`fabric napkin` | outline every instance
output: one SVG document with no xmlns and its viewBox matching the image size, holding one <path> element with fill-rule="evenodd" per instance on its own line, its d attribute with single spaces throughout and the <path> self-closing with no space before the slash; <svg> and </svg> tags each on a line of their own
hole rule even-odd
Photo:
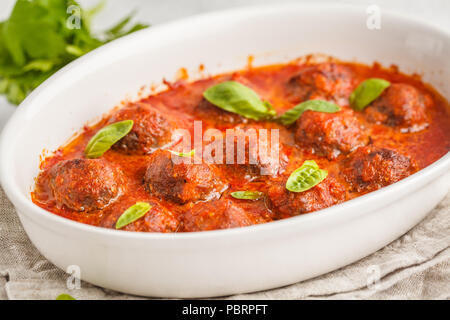
<svg viewBox="0 0 450 320">
<path fill-rule="evenodd" d="M 353 264 L 319 277 L 281 288 L 261 292 L 231 296 L 225 299 L 450 299 L 450 193 L 446 198 L 420 223 L 406 234 L 377 252 Z M 143 299 L 94 286 L 82 281 L 81 289 L 67 290 L 68 275 L 46 260 L 31 243 L 23 229 L 12 205 L 0 187 L 0 299 L 55 299 L 60 293 L 68 293 L 78 299 Z"/>
</svg>

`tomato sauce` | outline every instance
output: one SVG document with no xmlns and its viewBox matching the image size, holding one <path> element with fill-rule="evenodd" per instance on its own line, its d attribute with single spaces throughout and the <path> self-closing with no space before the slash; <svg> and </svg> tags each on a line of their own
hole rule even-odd
<svg viewBox="0 0 450 320">
<path fill-rule="evenodd" d="M 121 144 L 124 148 L 110 148 L 92 168 L 77 162 L 75 170 L 94 170 L 93 175 L 76 174 L 72 163 L 63 168 L 57 166 L 66 160 L 85 159 L 84 151 L 89 141 L 98 130 L 115 120 L 121 120 L 117 108 L 94 125 L 84 127 L 75 138 L 42 160 L 32 199 L 35 204 L 57 215 L 83 223 L 112 229 L 125 210 L 137 202 L 149 202 L 153 207 L 145 216 L 125 226 L 122 230 L 154 232 L 187 232 L 239 227 L 268 222 L 314 211 L 349 200 L 397 181 L 431 164 L 450 151 L 450 111 L 447 101 L 417 76 L 404 75 L 394 67 L 387 69 L 377 64 L 371 66 L 330 60 L 321 64 L 300 60 L 285 64 L 248 68 L 243 70 L 190 82 L 184 69 L 180 80 L 168 84 L 167 90 L 154 94 L 125 107 L 134 108 L 138 104 L 140 109 L 130 109 L 135 121 L 136 135 Z M 165 153 L 156 150 L 165 149 L 167 132 L 173 127 L 185 129 L 194 136 L 194 120 L 202 121 L 202 129 L 215 128 L 223 132 L 227 129 L 238 127 L 264 129 L 278 129 L 282 150 L 278 167 L 265 176 L 258 173 L 261 166 L 218 165 L 198 166 L 194 173 L 191 166 L 177 167 L 172 165 Z M 320 98 L 336 102 L 342 109 L 339 114 L 329 114 L 307 111 L 293 125 L 287 126 L 272 120 L 257 121 L 244 118 L 208 104 L 203 98 L 203 93 L 207 88 L 227 80 L 237 81 L 251 88 L 263 99 L 271 103 L 279 116 L 304 100 Z M 286 178 L 306 160 L 313 160 L 328 173 L 327 178 L 310 190 L 300 194 L 286 191 Z M 370 106 L 361 111 L 353 111 L 349 106 L 349 96 L 361 82 L 369 78 L 381 78 L 391 82 L 390 93 L 384 93 Z M 230 192 L 242 190 L 260 191 L 265 195 L 257 200 L 234 199 Z M 93 194 L 103 197 L 101 205 L 89 198 Z M 158 138 L 144 140 L 147 130 Z M 96 174 L 108 176 L 93 184 Z M 140 128 L 136 127 L 144 117 L 147 122 Z M 120 179 L 115 177 L 114 170 L 120 171 Z M 161 114 L 161 118 L 155 117 L 154 112 Z M 138 110 L 151 111 L 148 115 Z M 167 149 L 176 149 L 176 145 L 172 145 Z"/>
</svg>

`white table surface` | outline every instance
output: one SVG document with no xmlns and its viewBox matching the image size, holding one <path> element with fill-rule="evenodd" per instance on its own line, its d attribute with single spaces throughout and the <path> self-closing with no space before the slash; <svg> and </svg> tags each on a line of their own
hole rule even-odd
<svg viewBox="0 0 450 320">
<path fill-rule="evenodd" d="M 106 6 L 96 19 L 94 25 L 94 29 L 106 27 L 112 22 L 116 21 L 126 13 L 137 9 L 136 21 L 137 20 L 155 25 L 168 21 L 204 12 L 225 9 L 235 7 L 262 4 L 296 2 L 318 2 L 324 3 L 329 1 L 318 0 L 318 1 L 299 0 L 295 1 L 290 0 L 163 0 L 108 0 Z M 376 4 L 380 7 L 381 13 L 385 10 L 401 12 L 429 22 L 438 26 L 445 28 L 450 31 L 450 0 L 444 0 L 337 0 L 333 3 L 368 5 Z M 7 103 L 4 97 L 0 97 L 0 131 L 4 125 L 15 110 L 15 107 Z M 0 20 L 7 18 L 16 0 L 2 0 L 0 3 Z M 79 2 L 85 7 L 89 7 L 95 5 L 99 0 L 80 0 Z"/>
</svg>

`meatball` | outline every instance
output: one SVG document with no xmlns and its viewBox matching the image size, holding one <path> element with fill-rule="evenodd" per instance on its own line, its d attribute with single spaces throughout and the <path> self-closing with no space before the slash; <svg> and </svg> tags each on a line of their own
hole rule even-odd
<svg viewBox="0 0 450 320">
<path fill-rule="evenodd" d="M 225 128 L 236 124 L 243 123 L 247 123 L 248 119 L 243 117 L 239 115 L 222 109 L 210 103 L 210 102 L 203 98 L 198 105 L 194 108 L 194 115 L 206 123 L 206 127 L 210 127 Z"/>
<path fill-rule="evenodd" d="M 253 126 L 249 128 L 243 127 L 236 127 L 227 131 L 218 144 L 222 149 L 222 158 L 218 157 L 213 147 L 206 147 L 204 153 L 204 159 L 208 159 L 207 155 L 211 154 L 212 160 L 225 166 L 225 170 L 229 170 L 233 174 L 243 175 L 250 177 L 263 175 L 276 176 L 284 172 L 288 159 L 284 145 L 279 140 L 276 136 L 272 136 L 272 132 L 270 128 L 265 128 L 258 126 Z M 272 145 L 272 139 L 276 142 Z"/>
<path fill-rule="evenodd" d="M 393 150 L 370 146 L 359 148 L 353 153 L 349 157 L 344 163 L 345 166 L 344 173 L 346 179 L 352 187 L 352 191 L 372 191 L 396 182 L 408 176 L 417 170 L 415 164 L 413 164 L 410 158 Z"/>
<path fill-rule="evenodd" d="M 407 131 L 417 131 L 425 128 L 428 124 L 428 119 L 427 110 L 432 104 L 432 100 L 430 96 L 422 93 L 413 86 L 406 84 L 399 83 L 393 84 L 389 87 L 369 106 L 365 110 L 368 120 L 375 123 L 382 123 L 391 126 L 398 126 Z"/>
<path fill-rule="evenodd" d="M 247 206 L 243 206 L 230 199 L 221 199 L 205 203 L 200 203 L 195 205 L 184 214 L 182 218 L 183 226 L 183 231 L 189 232 L 233 228 L 253 225 L 270 221 L 270 218 L 266 217 L 264 211 L 266 211 L 265 207 L 256 201 L 246 201 Z"/>
<path fill-rule="evenodd" d="M 234 148 L 228 148 L 225 142 L 224 151 L 224 162 L 227 163 L 231 160 L 231 165 L 237 166 L 244 170 L 248 175 L 261 175 L 276 176 L 284 172 L 288 159 L 284 145 L 278 140 L 272 147 L 272 130 L 256 126 L 252 126 L 252 130 L 248 132 L 248 128 L 235 128 L 234 144 Z M 266 130 L 266 136 L 262 136 L 262 130 Z M 256 134 L 250 139 L 253 131 Z M 244 150 L 240 150 L 243 146 Z"/>
<path fill-rule="evenodd" d="M 353 110 L 349 109 L 345 109 L 336 113 L 327 113 L 311 111 L 304 112 L 301 117 L 297 120 L 297 124 L 295 136 L 297 141 L 302 147 L 311 148 L 313 153 L 316 153 L 322 156 L 326 156 L 330 160 L 335 158 L 342 153 L 346 154 L 360 146 L 366 144 L 367 140 L 367 136 L 362 132 L 359 121 L 355 118 Z"/>
<path fill-rule="evenodd" d="M 171 142 L 171 125 L 165 117 L 157 111 L 153 109 L 148 105 L 143 103 L 135 103 L 119 110 L 113 115 L 108 123 L 112 123 L 125 120 L 133 120 L 134 124 L 132 130 L 123 138 L 113 145 L 114 150 L 127 154 L 148 154 L 156 148 Z"/>
<path fill-rule="evenodd" d="M 344 201 L 346 196 L 346 191 L 343 185 L 332 177 L 328 177 L 317 185 L 307 191 L 301 192 L 291 192 L 287 190 L 285 185 L 287 180 L 287 178 L 278 183 L 272 184 L 274 185 L 269 188 L 268 195 L 275 210 L 281 215 L 280 218 L 284 218 L 292 216 L 306 213 L 323 209 L 338 203 Z"/>
<path fill-rule="evenodd" d="M 180 224 L 175 214 L 174 214 L 163 206 L 157 203 L 151 203 L 152 207 L 144 216 L 133 222 L 123 227 L 121 230 L 143 232 L 161 232 L 165 233 L 178 231 Z M 129 203 L 120 208 L 115 208 L 114 213 L 106 216 L 100 224 L 104 227 L 115 228 L 118 219 L 125 210 L 133 204 Z"/>
<path fill-rule="evenodd" d="M 333 100 L 339 103 L 348 104 L 348 99 L 354 87 L 352 78 L 353 78 L 351 70 L 346 66 L 333 63 L 322 63 L 315 65 L 307 66 L 289 80 L 286 86 L 289 100 L 293 103 L 297 103 L 316 98 L 327 100 Z"/>
<path fill-rule="evenodd" d="M 183 204 L 188 202 L 213 199 L 219 197 L 222 191 L 227 187 L 220 175 L 217 168 L 203 162 L 199 164 L 187 163 L 180 161 L 174 161 L 173 157 L 178 157 L 172 153 L 160 149 L 150 155 L 147 170 L 144 179 L 145 186 L 148 192 L 164 199 L 173 201 L 179 204 Z"/>
<path fill-rule="evenodd" d="M 63 161 L 54 166 L 50 171 L 50 176 L 49 185 L 52 193 L 57 205 L 62 206 L 63 205 L 75 211 L 86 212 L 102 209 L 106 207 L 121 195 L 124 181 L 121 170 L 113 166 L 103 159 L 75 159 Z"/>
</svg>

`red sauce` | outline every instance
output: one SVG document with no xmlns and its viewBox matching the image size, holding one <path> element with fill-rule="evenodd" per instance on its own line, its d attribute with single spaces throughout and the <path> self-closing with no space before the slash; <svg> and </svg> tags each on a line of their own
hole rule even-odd
<svg viewBox="0 0 450 320">
<path fill-rule="evenodd" d="M 47 210 L 63 217 L 91 225 L 113 228 L 120 215 L 129 207 L 139 201 L 149 202 L 153 207 L 145 216 L 126 226 L 123 230 L 157 232 L 183 232 L 229 228 L 268 222 L 318 210 L 356 197 L 397 181 L 435 162 L 450 150 L 450 116 L 448 103 L 432 88 L 421 81 L 419 77 L 402 74 L 395 68 L 385 69 L 377 64 L 370 66 L 353 63 L 334 62 L 330 65 L 317 65 L 306 62 L 293 62 L 288 64 L 249 68 L 188 83 L 185 69 L 179 81 L 167 83 L 168 89 L 140 100 L 135 122 L 145 118 L 142 109 L 151 111 L 150 124 L 143 127 L 144 131 L 155 122 L 156 126 L 151 133 L 157 136 L 156 142 L 141 139 L 145 132 L 127 140 L 138 144 L 137 150 L 129 150 L 126 141 L 106 152 L 94 169 L 106 177 L 99 177 L 98 186 L 91 186 L 96 177 L 76 173 L 91 169 L 78 162 L 75 167 L 61 168 L 62 160 L 85 159 L 84 150 L 91 137 L 101 128 L 119 117 L 116 109 L 92 126 L 87 126 L 69 143 L 42 160 L 41 168 L 32 197 L 34 203 Z M 166 138 L 166 128 L 185 128 L 193 134 L 193 120 L 202 120 L 203 129 L 217 128 L 223 131 L 235 127 L 278 129 L 283 147 L 280 169 L 268 175 L 261 175 L 250 166 L 217 165 L 201 168 L 193 175 L 190 167 L 173 169 L 163 153 L 158 155 L 139 144 L 145 143 L 156 144 Z M 203 93 L 208 87 L 226 80 L 238 81 L 250 87 L 272 104 L 279 115 L 304 100 L 318 98 L 336 101 L 342 109 L 339 114 L 323 114 L 307 111 L 293 126 L 284 126 L 276 122 L 247 120 L 207 104 L 202 99 Z M 328 177 L 318 185 L 301 194 L 291 193 L 284 188 L 288 175 L 306 160 L 315 160 L 320 167 L 328 171 Z M 348 98 L 357 85 L 367 78 L 382 78 L 400 86 L 391 85 L 390 94 L 386 91 L 370 106 L 360 112 L 352 111 L 348 105 Z M 265 196 L 258 200 L 238 200 L 230 196 L 230 191 L 255 190 L 263 192 Z M 95 187 L 95 193 L 108 203 L 93 201 L 80 193 L 91 192 Z M 202 183 L 211 183 L 211 190 L 199 189 Z M 178 185 L 186 182 L 178 176 L 187 174 L 188 184 Z M 137 105 L 130 103 L 131 113 Z M 120 178 L 114 176 L 120 171 Z"/>
</svg>

